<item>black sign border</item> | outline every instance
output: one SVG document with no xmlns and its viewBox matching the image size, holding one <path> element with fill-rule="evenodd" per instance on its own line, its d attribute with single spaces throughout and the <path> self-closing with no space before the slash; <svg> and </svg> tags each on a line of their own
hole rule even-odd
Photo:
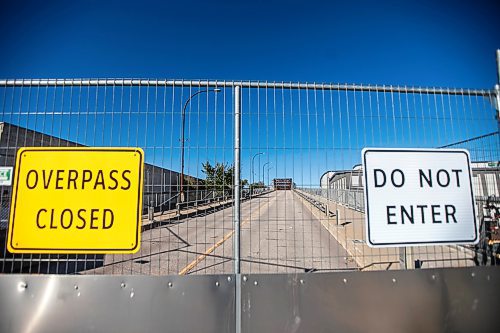
<svg viewBox="0 0 500 333">
<path fill-rule="evenodd" d="M 112 148 L 67 148 L 63 147 L 51 148 L 23 148 L 18 151 L 19 156 L 18 163 L 16 163 L 15 174 L 16 181 L 15 188 L 15 195 L 11 204 L 11 220 L 9 233 L 10 245 L 12 249 L 22 251 L 36 251 L 32 253 L 49 254 L 49 251 L 60 251 L 59 254 L 104 254 L 112 252 L 115 253 L 135 253 L 140 245 L 139 238 L 140 230 L 140 226 L 142 218 L 141 209 L 140 205 L 142 200 L 141 195 L 143 185 L 141 180 L 143 176 L 143 154 L 141 150 L 133 148 L 116 149 Z M 69 152 L 130 152 L 139 153 L 139 183 L 138 190 L 137 213 L 137 222 L 135 240 L 135 246 L 126 249 L 122 248 L 116 249 L 112 248 L 102 249 L 96 249 L 92 248 L 88 249 L 76 248 L 31 248 L 15 247 L 13 242 L 15 218 L 17 199 L 19 178 L 17 176 L 21 167 L 22 154 L 26 152 L 62 152 L 60 151 Z M 80 251 L 85 251 L 85 253 L 78 252 Z"/>
<path fill-rule="evenodd" d="M 366 199 L 365 203 L 366 211 L 366 216 L 365 220 L 367 225 L 367 242 L 374 247 L 398 247 L 410 245 L 424 245 L 447 244 L 473 244 L 477 243 L 479 237 L 475 205 L 474 202 L 474 197 L 472 181 L 472 172 L 470 164 L 469 154 L 465 150 L 460 150 L 420 149 L 389 149 L 365 148 L 363 151 L 363 170 L 365 181 L 365 193 Z M 426 153 L 461 153 L 466 155 L 469 175 L 469 183 L 471 191 L 471 197 L 474 222 L 475 229 L 474 227 L 475 236 L 473 240 L 457 240 L 443 241 L 421 242 L 390 243 L 373 243 L 371 239 L 369 217 L 368 190 L 368 180 L 366 164 L 366 154 L 369 152 L 403 152 Z"/>
</svg>

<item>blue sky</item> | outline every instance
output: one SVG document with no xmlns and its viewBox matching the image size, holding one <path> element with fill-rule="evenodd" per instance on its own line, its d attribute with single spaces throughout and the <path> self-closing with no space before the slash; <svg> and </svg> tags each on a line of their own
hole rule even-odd
<svg viewBox="0 0 500 333">
<path fill-rule="evenodd" d="M 496 82 L 495 50 L 500 47 L 500 2 L 488 1 L 460 2 L 452 1 L 107 1 L 3 1 L 0 5 L 0 78 L 111 78 L 118 77 L 325 82 L 491 89 Z M 359 161 L 360 151 L 365 146 L 392 147 L 435 147 L 497 131 L 490 103 L 481 98 L 435 97 L 398 94 L 356 94 L 344 92 L 248 90 L 243 92 L 242 177 L 250 178 L 251 157 L 260 152 L 267 152 L 255 159 L 255 177 L 262 177 L 261 165 L 270 161 L 270 177 L 292 177 L 300 184 L 315 185 L 326 170 L 349 169 Z M 0 99 L 3 104 L 0 119 L 88 145 L 139 145 L 145 149 L 148 162 L 179 171 L 180 110 L 187 97 L 199 88 L 160 89 L 157 96 L 153 88 L 106 90 L 102 88 L 84 91 L 80 102 L 77 91 L 29 90 L 4 90 Z M 226 88 L 222 93 L 197 96 L 188 109 L 186 136 L 186 173 L 203 178 L 200 162 L 232 161 L 232 91 Z M 498 158 L 498 141 L 489 148 L 477 147 L 477 159 Z M 124 106 L 114 114 L 119 102 Z M 147 124 L 149 130 L 143 131 L 142 124 Z"/>
<path fill-rule="evenodd" d="M 278 1 L 95 1 L 2 1 L 0 5 L 0 78 L 73 77 L 131 77 L 245 80 L 335 82 L 475 88 L 491 88 L 496 79 L 494 51 L 500 47 L 500 23 L 498 16 L 500 5 L 498 1 Z"/>
</svg>

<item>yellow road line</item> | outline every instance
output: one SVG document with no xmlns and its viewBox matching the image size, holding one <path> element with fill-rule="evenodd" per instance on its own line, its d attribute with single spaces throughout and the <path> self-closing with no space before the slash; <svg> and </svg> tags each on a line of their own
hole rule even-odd
<svg viewBox="0 0 500 333">
<path fill-rule="evenodd" d="M 233 230 L 229 232 L 224 236 L 224 237 L 217 242 L 185 267 L 177 274 L 181 275 L 185 275 L 190 271 L 198 264 L 202 261 L 217 248 L 221 245 L 233 235 L 235 231 Z M 263 202 L 258 208 L 259 213 L 262 207 L 266 205 L 270 205 L 270 201 Z M 251 215 L 250 217 L 243 221 L 240 226 L 242 226 L 250 221 Z"/>
</svg>

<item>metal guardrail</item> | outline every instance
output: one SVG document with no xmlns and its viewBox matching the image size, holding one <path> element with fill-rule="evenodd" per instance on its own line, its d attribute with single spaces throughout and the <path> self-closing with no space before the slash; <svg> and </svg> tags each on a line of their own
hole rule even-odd
<svg viewBox="0 0 500 333">
<path fill-rule="evenodd" d="M 353 190 L 331 189 L 309 188 L 300 188 L 300 190 L 311 195 L 311 198 L 318 197 L 322 198 L 327 201 L 344 205 L 357 211 L 364 212 L 364 194 L 362 190 Z"/>
</svg>

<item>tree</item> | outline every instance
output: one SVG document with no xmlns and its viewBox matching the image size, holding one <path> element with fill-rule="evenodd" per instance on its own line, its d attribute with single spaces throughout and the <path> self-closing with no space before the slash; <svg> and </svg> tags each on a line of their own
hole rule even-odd
<svg viewBox="0 0 500 333">
<path fill-rule="evenodd" d="M 266 187 L 262 181 L 260 181 L 256 183 L 252 183 L 250 186 L 251 189 L 264 188 Z"/>
<path fill-rule="evenodd" d="M 234 166 L 230 166 L 225 163 L 221 163 L 217 162 L 213 167 L 209 161 L 205 162 L 207 163 L 202 163 L 202 172 L 207 176 L 204 182 L 207 189 L 216 191 L 215 192 L 219 195 L 229 192 L 232 193 L 234 173 Z"/>
<path fill-rule="evenodd" d="M 206 176 L 204 183 L 206 189 L 215 191 L 217 195 L 227 194 L 228 193 L 233 194 L 234 177 L 234 165 L 229 166 L 229 165 L 225 163 L 221 163 L 217 162 L 214 166 L 208 161 L 206 163 L 202 163 L 202 171 Z M 248 180 L 242 179 L 240 183 L 242 188 L 248 185 Z"/>
</svg>

